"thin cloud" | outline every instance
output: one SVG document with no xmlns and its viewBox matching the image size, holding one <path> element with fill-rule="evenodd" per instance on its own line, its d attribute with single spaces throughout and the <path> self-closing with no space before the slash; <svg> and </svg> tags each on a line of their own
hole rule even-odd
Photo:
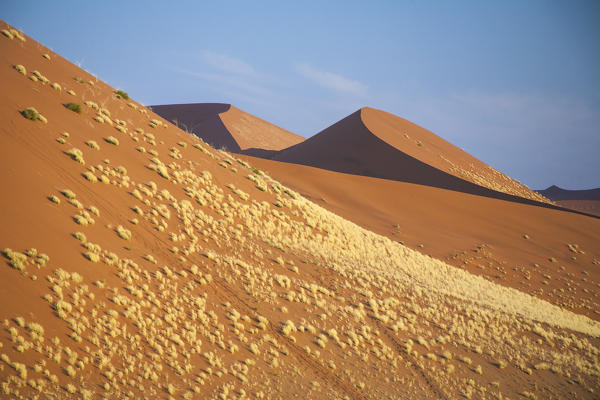
<svg viewBox="0 0 600 400">
<path fill-rule="evenodd" d="M 176 69 L 180 73 L 194 77 L 204 81 L 207 87 L 227 98 L 229 102 L 244 102 L 260 104 L 269 104 L 274 102 L 273 99 L 276 95 L 269 87 L 267 78 L 251 65 L 241 59 L 224 54 L 206 50 L 201 52 L 200 56 L 202 61 L 198 68 L 190 69 Z"/>
<path fill-rule="evenodd" d="M 234 75 L 237 75 L 249 77 L 257 77 L 258 75 L 255 69 L 247 63 L 237 58 L 227 55 L 210 51 L 204 51 L 200 54 L 204 63 L 222 72 Z"/>
<path fill-rule="evenodd" d="M 321 87 L 343 93 L 349 93 L 357 95 L 361 95 L 365 94 L 367 90 L 367 86 L 361 82 L 344 77 L 338 74 L 317 69 L 306 63 L 300 63 L 295 65 L 294 66 L 294 70 L 298 73 Z"/>
<path fill-rule="evenodd" d="M 274 94 L 272 91 L 259 83 L 254 82 L 240 76 L 209 72 L 181 70 L 182 73 L 199 78 L 210 83 L 214 88 L 231 89 L 235 89 L 247 94 L 263 96 L 270 96 Z"/>
</svg>

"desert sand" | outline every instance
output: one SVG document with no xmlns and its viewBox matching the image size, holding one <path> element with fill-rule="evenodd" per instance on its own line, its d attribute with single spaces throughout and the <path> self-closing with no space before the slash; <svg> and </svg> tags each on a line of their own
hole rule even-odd
<svg viewBox="0 0 600 400">
<path fill-rule="evenodd" d="M 306 166 L 246 157 L 248 162 L 323 207 L 369 230 L 400 242 L 409 247 L 502 285 L 512 287 L 600 321 L 600 306 L 598 297 L 599 267 L 600 219 L 560 210 L 464 193 L 422 185 L 334 172 Z M 577 245 L 578 251 L 568 245 Z"/>
<path fill-rule="evenodd" d="M 245 112 L 229 104 L 207 103 L 181 104 L 151 106 L 153 111 L 187 131 L 196 134 L 213 147 L 219 149 L 223 148 L 232 152 L 262 156 L 283 149 L 301 142 L 304 138 Z"/>
<path fill-rule="evenodd" d="M 543 196 L 501 173 L 429 131 L 398 116 L 376 109 L 364 107 L 305 141 L 274 154 L 270 159 L 313 166 L 334 171 L 421 184 L 464 192 L 504 198 L 501 193 L 537 201 L 548 202 Z"/>
<path fill-rule="evenodd" d="M 30 38 L 0 22 L 0 120 L 0 142 L 3 195 L 0 199 L 2 212 L 0 282 L 0 392 L 3 398 L 76 399 L 155 398 L 315 399 L 598 398 L 600 325 L 595 315 L 556 304 L 474 274 L 417 251 L 328 210 L 320 198 L 307 199 L 232 153 L 214 149 Z M 550 267 L 568 264 L 563 246 L 554 253 L 544 251 L 555 242 L 540 236 L 565 233 L 555 243 L 577 240 L 570 251 L 588 274 L 573 269 L 566 290 L 577 302 L 582 291 L 580 280 L 597 286 L 597 219 L 541 207 L 565 229 L 547 232 L 523 222 L 531 238 L 505 239 L 513 243 L 531 239 L 535 257 L 556 257 Z M 483 198 L 450 191 L 450 207 L 466 207 L 452 203 Z M 523 214 L 535 214 L 534 207 L 509 201 L 511 207 L 528 207 Z M 429 202 L 442 190 L 426 187 L 433 194 L 414 203 Z M 507 219 L 504 234 L 516 232 Z M 590 241 L 578 230 L 592 229 Z M 478 238 L 485 243 L 502 233 Z M 484 198 L 500 208 L 501 200 Z M 410 185 L 392 181 L 411 192 Z"/>
</svg>

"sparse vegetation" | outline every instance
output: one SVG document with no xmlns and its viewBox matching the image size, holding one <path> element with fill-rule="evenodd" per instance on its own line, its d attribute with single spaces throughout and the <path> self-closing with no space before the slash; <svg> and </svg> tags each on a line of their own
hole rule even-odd
<svg viewBox="0 0 600 400">
<path fill-rule="evenodd" d="M 79 162 L 77 163 L 85 164 L 85 161 L 83 157 L 83 153 L 80 149 L 76 148 L 72 148 L 65 152 L 66 155 L 70 156 L 73 160 Z"/>
<path fill-rule="evenodd" d="M 13 68 L 23 75 L 25 75 L 27 74 L 26 69 L 23 65 L 17 64 L 19 65 L 14 65 Z"/>
<path fill-rule="evenodd" d="M 47 119 L 34 108 L 30 107 L 20 112 L 26 119 L 33 120 L 33 121 L 38 120 L 44 123 L 47 123 Z"/>
<path fill-rule="evenodd" d="M 129 94 L 124 91 L 120 89 L 119 89 L 115 91 L 115 95 L 116 94 L 118 98 L 121 98 L 125 100 L 129 100 Z"/>
<path fill-rule="evenodd" d="M 110 136 L 104 139 L 106 142 L 114 145 L 117 146 L 119 145 L 119 140 L 116 138 L 112 136 Z"/>
<path fill-rule="evenodd" d="M 100 148 L 96 141 L 92 140 L 88 140 L 87 142 L 86 140 L 86 145 L 95 150 L 100 150 Z"/>
<path fill-rule="evenodd" d="M 71 102 L 64 104 L 65 108 L 66 108 L 77 113 L 81 114 L 82 110 L 81 105 L 77 103 Z"/>
</svg>

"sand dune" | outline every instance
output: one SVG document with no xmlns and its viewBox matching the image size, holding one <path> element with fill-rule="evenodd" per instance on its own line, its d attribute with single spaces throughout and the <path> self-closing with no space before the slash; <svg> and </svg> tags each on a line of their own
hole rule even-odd
<svg viewBox="0 0 600 400">
<path fill-rule="evenodd" d="M 539 193 L 555 202 L 560 206 L 575 210 L 585 213 L 600 216 L 600 188 L 584 190 L 571 190 L 563 189 L 554 185 L 542 190 L 538 190 Z"/>
<path fill-rule="evenodd" d="M 380 399 L 385 398 L 436 399 L 475 398 L 596 398 L 600 385 L 600 324 L 594 319 L 461 270 L 365 229 L 303 197 L 230 153 L 212 148 L 31 39 L 0 22 L 0 115 L 1 223 L 0 234 L 0 397 L 21 399 L 236 398 Z M 598 283 L 591 265 L 588 275 L 573 270 L 568 291 L 594 310 L 595 304 L 582 295 L 577 280 Z M 582 262 L 598 252 L 582 241 L 572 255 Z M 581 219 L 572 229 L 587 229 Z"/>
<path fill-rule="evenodd" d="M 262 155 L 288 147 L 303 141 L 303 137 L 299 136 L 245 112 L 229 104 L 205 103 L 193 104 L 158 105 L 151 107 L 153 111 L 187 131 L 195 134 L 215 148 L 224 148 L 230 151 L 238 153 L 242 152 L 257 155 Z"/>
<path fill-rule="evenodd" d="M 414 183 L 486 196 L 509 199 L 499 193 L 507 194 L 536 201 L 547 201 L 542 196 L 485 164 L 432 133 L 404 119 L 382 111 L 366 107 L 361 109 L 303 142 L 268 157 L 274 160 L 302 164 L 326 169 L 334 171 Z"/>
<path fill-rule="evenodd" d="M 597 262 L 600 262 L 600 219 L 542 207 L 505 201 L 420 185 L 333 172 L 310 167 L 249 157 L 249 162 L 323 207 L 372 231 L 401 242 L 415 250 L 427 254 L 495 282 L 520 290 L 600 321 L 600 306 L 596 296 L 600 273 Z M 574 252 L 568 244 L 576 244 L 583 253 Z M 585 276 L 589 278 L 584 281 L 573 276 Z"/>
<path fill-rule="evenodd" d="M 583 190 L 571 190 L 563 189 L 557 186 L 553 185 L 543 190 L 538 190 L 539 193 L 550 199 L 554 201 L 569 200 L 587 200 L 600 201 L 600 188 L 591 189 Z"/>
</svg>

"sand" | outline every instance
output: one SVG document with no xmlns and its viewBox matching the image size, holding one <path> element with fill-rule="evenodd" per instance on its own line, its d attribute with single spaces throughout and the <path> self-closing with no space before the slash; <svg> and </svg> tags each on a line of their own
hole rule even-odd
<svg viewBox="0 0 600 400">
<path fill-rule="evenodd" d="M 531 200 L 547 202 L 541 195 L 492 168 L 436 135 L 406 120 L 383 111 L 365 107 L 327 128 L 303 142 L 272 155 L 270 159 L 312 166 L 334 171 L 414 183 L 464 192 L 503 198 L 502 194 L 507 194 Z"/>
<path fill-rule="evenodd" d="M 171 122 L 176 121 L 176 125 L 187 131 L 195 134 L 216 149 L 224 148 L 235 153 L 243 152 L 256 155 L 262 155 L 264 151 L 277 151 L 301 142 L 304 138 L 281 128 L 228 104 L 205 103 L 187 104 L 159 105 L 151 107 L 155 112 Z"/>
</svg>

